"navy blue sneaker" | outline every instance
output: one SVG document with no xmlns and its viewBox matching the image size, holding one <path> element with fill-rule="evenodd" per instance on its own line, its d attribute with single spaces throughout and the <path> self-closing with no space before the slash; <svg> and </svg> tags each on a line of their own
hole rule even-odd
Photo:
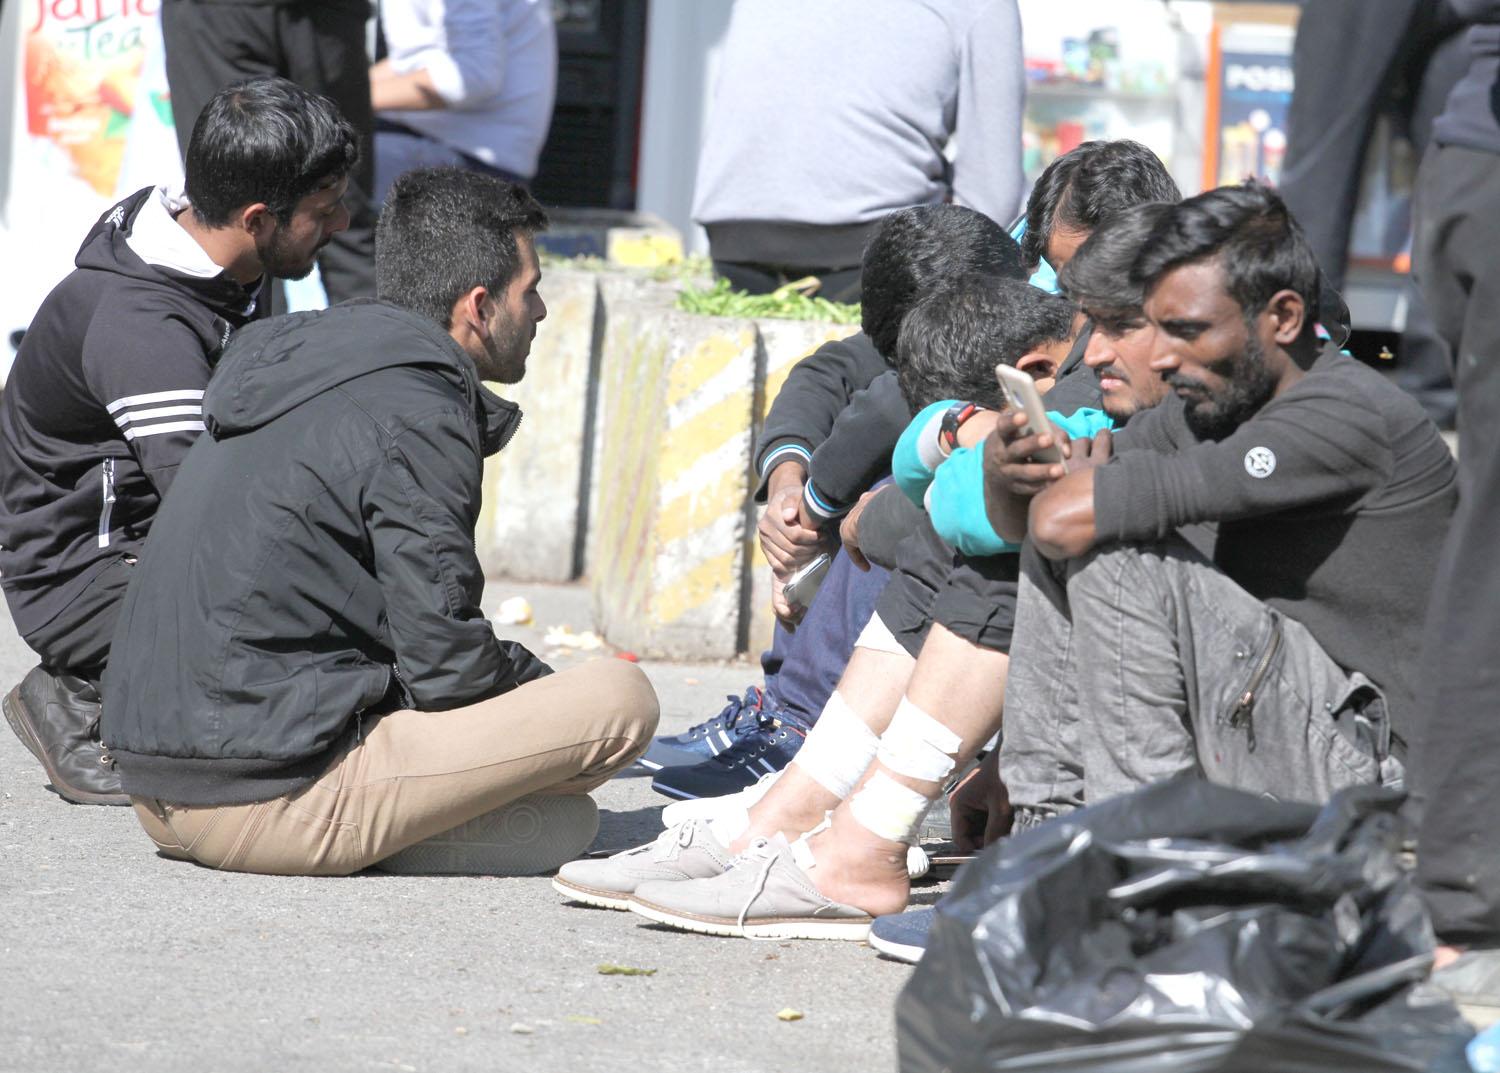
<svg viewBox="0 0 1500 1073">
<path fill-rule="evenodd" d="M 750 686 L 743 698 L 728 697 L 728 704 L 718 715 L 694 726 L 682 734 L 658 736 L 636 764 L 654 773 L 665 768 L 695 765 L 718 755 L 731 747 L 740 736 L 755 729 L 764 701 L 764 694 L 760 687 Z"/>
<path fill-rule="evenodd" d="M 867 939 L 868 944 L 878 952 L 892 959 L 913 964 L 921 960 L 927 946 L 929 934 L 935 918 L 935 911 L 931 908 L 920 908 L 877 917 L 871 926 Z"/>
<path fill-rule="evenodd" d="M 653 778 L 652 789 L 667 796 L 682 800 L 718 797 L 737 792 L 755 784 L 763 775 L 785 769 L 806 739 L 807 729 L 789 720 L 762 713 L 749 730 L 741 734 L 729 748 L 706 760 L 691 766 L 664 768 Z"/>
</svg>

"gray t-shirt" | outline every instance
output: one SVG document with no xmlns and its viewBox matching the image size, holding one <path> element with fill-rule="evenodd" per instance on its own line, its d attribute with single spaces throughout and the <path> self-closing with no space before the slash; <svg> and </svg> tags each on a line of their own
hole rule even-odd
<svg viewBox="0 0 1500 1073">
<path fill-rule="evenodd" d="M 1007 226 L 1019 205 L 1022 182 L 1020 155 L 1024 76 L 1017 0 L 746 0 L 735 4 L 725 42 L 696 178 L 693 218 L 698 222 L 769 221 L 823 226 L 867 224 L 898 208 L 953 199 Z M 951 168 L 941 152 L 952 138 L 956 144 Z"/>
<path fill-rule="evenodd" d="M 1095 476 L 1095 521 L 1099 543 L 1161 539 L 1190 523 L 1218 523 L 1214 561 L 1224 572 L 1254 596 L 1304 625 L 1339 665 L 1365 674 L 1385 691 L 1396 733 L 1409 740 L 1424 616 L 1433 575 L 1457 499 L 1456 468 L 1450 452 L 1418 404 L 1373 370 L 1328 346 L 1301 379 L 1221 442 L 1199 441 L 1188 428 L 1177 396 L 1138 416 L 1115 438 L 1116 457 Z"/>
</svg>

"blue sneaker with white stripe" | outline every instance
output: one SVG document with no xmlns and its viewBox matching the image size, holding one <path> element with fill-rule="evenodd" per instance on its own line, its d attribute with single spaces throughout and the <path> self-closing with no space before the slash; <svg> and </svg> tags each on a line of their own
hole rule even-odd
<svg viewBox="0 0 1500 1073">
<path fill-rule="evenodd" d="M 719 797 L 740 791 L 756 783 L 763 775 L 785 769 L 805 740 L 808 729 L 793 721 L 762 712 L 749 731 L 740 734 L 731 747 L 695 765 L 664 768 L 653 779 L 652 788 L 659 793 L 680 800 Z"/>
<path fill-rule="evenodd" d="M 760 687 L 750 686 L 743 698 L 727 697 L 729 703 L 718 715 L 694 726 L 682 734 L 658 736 L 637 763 L 642 767 L 654 772 L 667 768 L 694 765 L 716 756 L 730 748 L 740 736 L 755 729 L 765 699 Z"/>
</svg>

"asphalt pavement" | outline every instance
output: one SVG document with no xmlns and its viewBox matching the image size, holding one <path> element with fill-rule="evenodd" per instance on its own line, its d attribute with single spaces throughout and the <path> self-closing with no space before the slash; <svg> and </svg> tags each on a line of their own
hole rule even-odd
<svg viewBox="0 0 1500 1073">
<path fill-rule="evenodd" d="M 45 789 L 41 768 L 0 723 L 0 1071 L 208 1072 L 254 1070 L 507 1071 L 869 1071 L 895 1068 L 893 1005 L 911 970 L 855 943 L 726 940 L 668 931 L 629 914 L 567 905 L 544 878 L 358 876 L 310 879 L 223 873 L 158 857 L 129 809 L 72 806 Z M 663 702 L 662 731 L 678 731 L 712 714 L 759 676 L 755 663 L 693 665 L 644 662 Z M 546 646 L 544 629 L 566 624 L 576 635 L 590 626 L 584 588 L 495 584 L 486 595 L 487 610 L 520 593 L 535 607 L 535 626 L 504 629 L 559 667 L 611 654 Z M 623 848 L 655 837 L 662 803 L 645 778 L 621 777 L 596 792 L 603 818 L 596 848 Z M 0 619 L 0 690 L 8 690 L 34 662 L 6 616 Z M 605 975 L 605 964 L 651 971 L 648 975 Z"/>
</svg>

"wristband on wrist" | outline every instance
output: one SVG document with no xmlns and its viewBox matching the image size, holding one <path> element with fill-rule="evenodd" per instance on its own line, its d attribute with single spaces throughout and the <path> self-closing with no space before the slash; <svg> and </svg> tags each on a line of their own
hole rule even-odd
<svg viewBox="0 0 1500 1073">
<path fill-rule="evenodd" d="M 956 403 L 943 414 L 938 434 L 940 443 L 944 454 L 950 454 L 958 445 L 958 432 L 962 425 L 981 409 L 973 403 Z"/>
</svg>

